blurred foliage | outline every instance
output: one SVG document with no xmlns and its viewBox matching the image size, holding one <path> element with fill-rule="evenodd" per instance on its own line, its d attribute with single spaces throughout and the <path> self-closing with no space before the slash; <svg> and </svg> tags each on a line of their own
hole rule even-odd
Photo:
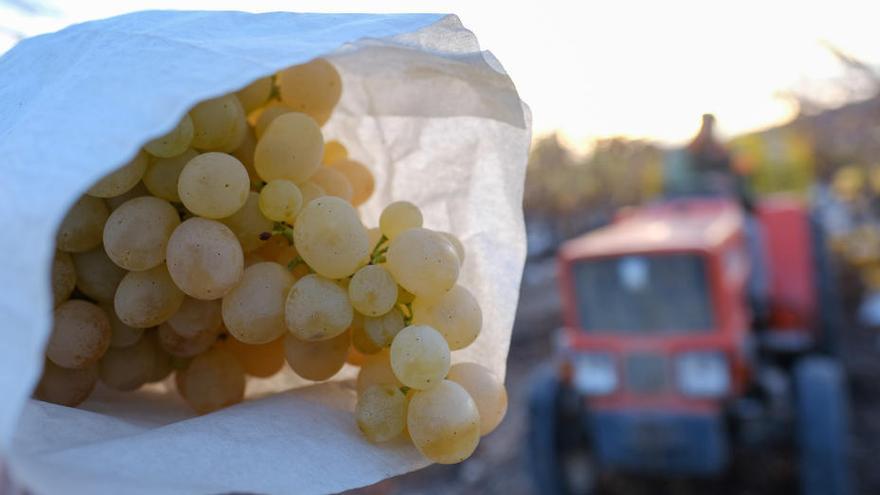
<svg viewBox="0 0 880 495">
<path fill-rule="evenodd" d="M 759 195 L 784 192 L 806 197 L 815 179 L 815 161 L 811 137 L 798 129 L 787 127 L 781 127 L 766 131 L 739 136 L 730 141 L 729 145 L 736 168 L 747 176 L 754 192 Z"/>
<path fill-rule="evenodd" d="M 662 188 L 662 150 L 658 145 L 644 141 L 615 138 L 596 141 L 593 151 L 583 156 L 578 156 L 560 142 L 559 137 L 554 134 L 538 139 L 533 146 L 527 170 L 524 204 L 527 211 L 549 215 L 570 213 L 586 209 L 616 207 L 638 203 L 660 195 Z"/>
</svg>

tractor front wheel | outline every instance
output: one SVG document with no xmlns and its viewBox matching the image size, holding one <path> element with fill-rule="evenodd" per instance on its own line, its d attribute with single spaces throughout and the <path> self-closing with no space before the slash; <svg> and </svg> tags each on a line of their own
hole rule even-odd
<svg viewBox="0 0 880 495">
<path fill-rule="evenodd" d="M 582 402 L 576 393 L 561 383 L 553 369 L 543 368 L 536 376 L 532 386 L 529 405 L 528 460 L 537 493 L 552 495 L 584 495 L 596 493 L 597 472 L 584 427 L 584 413 Z"/>
<path fill-rule="evenodd" d="M 794 371 L 796 399 L 796 439 L 799 450 L 801 494 L 806 495 L 849 495 L 852 491 L 849 468 L 847 443 L 848 427 L 848 409 L 843 370 L 836 361 L 823 357 L 806 357 L 796 364 Z"/>
</svg>

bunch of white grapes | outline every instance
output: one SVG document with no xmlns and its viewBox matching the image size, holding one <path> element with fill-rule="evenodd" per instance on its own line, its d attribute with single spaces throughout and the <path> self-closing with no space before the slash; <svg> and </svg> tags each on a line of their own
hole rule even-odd
<svg viewBox="0 0 880 495">
<path fill-rule="evenodd" d="M 320 126 L 328 120 L 341 95 L 341 79 L 331 63 L 320 58 L 256 81 L 238 92 L 200 102 L 168 133 L 148 142 L 131 161 L 97 182 L 72 206 L 59 227 L 52 276 L 55 310 L 43 374 L 34 397 L 73 407 L 86 399 L 97 383 L 125 392 L 174 376 L 178 393 L 197 413 L 206 413 L 243 401 L 247 376 L 270 377 L 287 363 L 296 374 L 311 381 L 329 380 L 347 363 L 360 367 L 355 420 L 368 440 L 382 443 L 406 435 L 428 459 L 443 463 L 458 463 L 472 454 L 481 436 L 493 431 L 506 412 L 507 398 L 503 384 L 484 367 L 474 363 L 451 364 L 450 352 L 469 346 L 483 326 L 481 309 L 471 292 L 457 283 L 465 252 L 454 235 L 424 228 L 421 210 L 409 202 L 393 202 L 383 210 L 377 228 L 364 227 L 357 209 L 374 191 L 374 178 L 368 167 L 347 157 L 347 149 L 337 141 L 324 142 Z"/>
</svg>

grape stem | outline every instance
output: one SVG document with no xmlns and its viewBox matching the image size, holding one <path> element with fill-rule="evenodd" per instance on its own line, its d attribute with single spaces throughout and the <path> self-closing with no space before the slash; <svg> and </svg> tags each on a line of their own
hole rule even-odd
<svg viewBox="0 0 880 495">
<path fill-rule="evenodd" d="M 300 264 L 305 263 L 305 262 L 301 256 L 296 256 L 289 262 L 287 266 L 289 270 L 293 270 Z"/>
<path fill-rule="evenodd" d="M 284 222 L 275 222 L 273 226 L 272 234 L 283 235 L 288 241 L 290 246 L 294 244 L 293 237 L 293 228 L 288 224 Z"/>
<path fill-rule="evenodd" d="M 400 310 L 404 317 L 404 323 L 407 327 L 412 324 L 413 316 L 412 304 L 413 303 L 409 302 L 404 304 L 400 304 Z"/>
<path fill-rule="evenodd" d="M 370 256 L 370 260 L 369 264 L 373 265 L 374 264 L 384 263 L 386 259 L 385 255 L 388 249 L 387 243 L 388 239 L 386 236 L 382 235 L 373 250 Z"/>
<path fill-rule="evenodd" d="M 281 100 L 280 95 L 280 89 L 277 83 L 277 76 L 272 74 L 271 79 L 271 88 L 269 97 L 268 101 L 278 100 L 279 101 Z"/>
<path fill-rule="evenodd" d="M 411 390 L 411 388 L 406 386 L 402 386 L 398 389 L 405 395 Z"/>
</svg>

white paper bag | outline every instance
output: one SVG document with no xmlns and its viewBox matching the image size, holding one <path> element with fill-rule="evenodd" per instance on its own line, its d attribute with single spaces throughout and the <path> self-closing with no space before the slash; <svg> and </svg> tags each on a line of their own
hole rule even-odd
<svg viewBox="0 0 880 495">
<path fill-rule="evenodd" d="M 198 101 L 233 91 L 258 78 L 323 55 L 341 71 L 344 97 L 324 130 L 328 139 L 337 138 L 376 174 L 377 191 L 362 209 L 366 224 L 374 226 L 383 203 L 399 199 L 412 200 L 424 210 L 426 226 L 453 232 L 463 239 L 467 252 L 461 283 L 473 290 L 483 308 L 484 328 L 476 343 L 452 358 L 482 362 L 503 377 L 525 252 L 521 197 L 530 133 L 528 111 L 500 65 L 452 15 L 322 15 L 318 14 L 150 11 L 88 23 L 23 41 L 0 60 L 0 380 L 0 451 L 16 480 L 36 493 L 99 494 L 256 492 L 261 493 L 327 493 L 364 485 L 427 465 L 414 448 L 403 443 L 375 446 L 362 439 L 351 415 L 355 399 L 347 369 L 334 382 L 305 386 L 290 373 L 248 384 L 249 401 L 199 418 L 162 385 L 126 395 L 99 388 L 79 410 L 28 399 L 41 370 L 43 349 L 51 326 L 50 267 L 56 229 L 67 208 L 93 181 L 128 160 L 145 141 L 167 131 Z"/>
</svg>

